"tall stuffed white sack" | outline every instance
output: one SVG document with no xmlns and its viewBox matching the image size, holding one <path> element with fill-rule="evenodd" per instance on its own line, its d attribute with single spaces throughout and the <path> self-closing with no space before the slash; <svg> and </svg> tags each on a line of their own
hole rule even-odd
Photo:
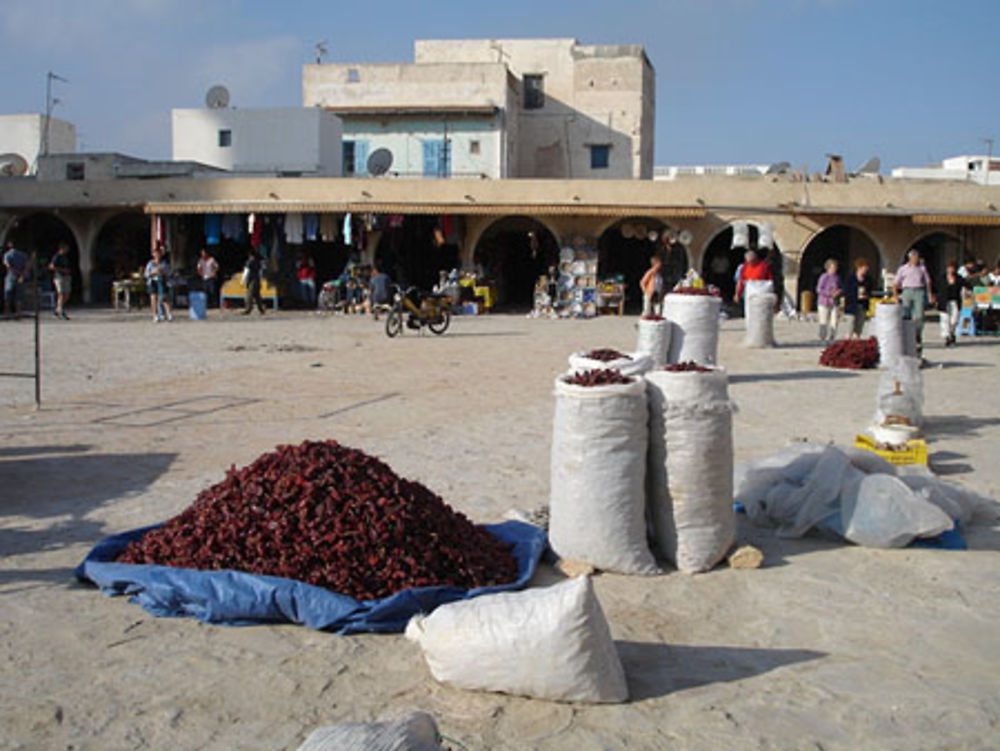
<svg viewBox="0 0 1000 751">
<path fill-rule="evenodd" d="M 893 367 L 897 359 L 904 355 L 904 332 L 901 306 L 897 303 L 880 302 L 875 306 L 874 329 L 879 349 L 879 367 L 885 369 Z"/>
<path fill-rule="evenodd" d="M 651 362 L 651 367 L 659 367 L 667 363 L 672 326 L 667 319 L 648 319 L 643 317 L 639 319 L 636 352 L 649 355 Z"/>
<path fill-rule="evenodd" d="M 648 421 L 645 380 L 638 376 L 626 384 L 587 387 L 568 384 L 561 375 L 555 382 L 555 408 L 551 454 L 549 543 L 553 550 L 563 558 L 587 562 L 599 569 L 632 574 L 651 574 L 659 572 L 646 541 L 645 506 L 645 480 Z"/>
<path fill-rule="evenodd" d="M 735 516 L 733 510 L 733 477 L 732 404 L 728 397 L 726 372 L 719 368 L 708 372 L 673 372 L 654 370 L 647 374 L 650 415 L 649 465 L 647 472 L 647 494 L 653 537 L 657 548 L 683 572 L 694 573 L 709 570 L 725 556 L 735 539 Z"/>
<path fill-rule="evenodd" d="M 752 348 L 769 348 L 774 346 L 774 309 L 776 302 L 776 296 L 772 293 L 758 293 L 746 298 L 746 335 L 744 341 L 744 346 Z"/>
<path fill-rule="evenodd" d="M 715 365 L 717 360 L 721 300 L 715 296 L 671 293 L 665 296 L 664 305 L 664 317 L 672 322 L 668 359 L 669 364 L 692 361 L 703 365 Z"/>
<path fill-rule="evenodd" d="M 483 596 L 440 606 L 427 616 L 414 616 L 406 626 L 406 638 L 419 644 L 434 679 L 464 689 L 491 691 L 559 701 L 601 703 L 624 702 L 628 697 L 625 675 L 606 620 L 589 578 L 582 576 L 545 588 Z"/>
</svg>

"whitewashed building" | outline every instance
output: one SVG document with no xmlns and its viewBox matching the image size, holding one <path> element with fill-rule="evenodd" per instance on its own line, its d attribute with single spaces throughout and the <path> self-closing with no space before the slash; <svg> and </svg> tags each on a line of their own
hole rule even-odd
<svg viewBox="0 0 1000 751">
<path fill-rule="evenodd" d="M 341 122 L 333 113 L 317 108 L 222 108 L 172 109 L 172 158 L 177 161 L 199 162 L 232 172 L 268 175 L 303 176 L 341 176 Z"/>
<path fill-rule="evenodd" d="M 0 154 L 17 154 L 27 163 L 29 173 L 34 173 L 37 168 L 38 155 L 42 152 L 47 137 L 47 151 L 51 154 L 75 152 L 77 147 L 76 129 L 73 123 L 55 118 L 50 118 L 46 130 L 46 116 L 41 114 L 0 115 Z"/>
<path fill-rule="evenodd" d="M 892 170 L 891 175 L 895 178 L 970 181 L 985 185 L 1000 185 L 1000 158 L 996 158 L 986 155 L 961 155 L 942 160 L 941 164 L 927 167 L 899 167 Z"/>
</svg>

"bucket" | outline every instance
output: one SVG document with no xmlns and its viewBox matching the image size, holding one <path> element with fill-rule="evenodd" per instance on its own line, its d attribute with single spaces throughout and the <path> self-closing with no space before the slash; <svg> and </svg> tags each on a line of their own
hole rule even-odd
<svg viewBox="0 0 1000 751">
<path fill-rule="evenodd" d="M 188 294 L 189 316 L 191 320 L 206 320 L 207 298 L 207 293 L 198 291 L 193 291 Z"/>
<path fill-rule="evenodd" d="M 800 311 L 804 314 L 809 314 L 814 312 L 814 294 L 811 290 L 806 290 L 801 293 L 800 300 Z"/>
</svg>

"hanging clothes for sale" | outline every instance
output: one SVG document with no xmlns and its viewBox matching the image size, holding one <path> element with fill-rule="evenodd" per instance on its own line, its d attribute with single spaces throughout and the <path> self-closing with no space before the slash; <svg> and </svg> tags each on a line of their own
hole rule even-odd
<svg viewBox="0 0 1000 751">
<path fill-rule="evenodd" d="M 303 215 L 303 220 L 305 240 L 311 242 L 316 241 L 319 231 L 319 215 L 315 213 L 307 213 Z"/>
<path fill-rule="evenodd" d="M 349 246 L 351 246 L 353 237 L 352 228 L 352 213 L 347 213 L 344 218 L 343 223 L 343 231 L 344 243 Z"/>
<path fill-rule="evenodd" d="M 390 214 L 387 218 L 387 224 L 390 229 L 401 229 L 404 225 L 405 218 L 403 214 Z"/>
<path fill-rule="evenodd" d="M 248 224 L 250 228 L 251 245 L 255 250 L 260 248 L 263 228 L 263 217 L 255 214 L 250 214 L 248 218 Z"/>
<path fill-rule="evenodd" d="M 284 230 L 286 242 L 293 244 L 301 244 L 303 235 L 303 215 L 298 212 L 288 212 L 285 217 Z"/>
<path fill-rule="evenodd" d="M 218 214 L 205 214 L 204 225 L 205 244 L 209 246 L 220 245 L 222 222 L 222 215 Z"/>
<path fill-rule="evenodd" d="M 324 242 L 331 242 L 335 241 L 338 234 L 336 215 L 329 213 L 325 213 L 320 216 L 320 234 Z"/>
<path fill-rule="evenodd" d="M 243 235 L 243 226 L 242 216 L 238 214 L 226 214 L 222 216 L 221 231 L 221 235 L 223 239 L 239 241 Z"/>
<path fill-rule="evenodd" d="M 166 230 L 164 218 L 158 215 L 155 217 L 154 230 L 154 244 L 162 247 L 166 247 Z"/>
</svg>

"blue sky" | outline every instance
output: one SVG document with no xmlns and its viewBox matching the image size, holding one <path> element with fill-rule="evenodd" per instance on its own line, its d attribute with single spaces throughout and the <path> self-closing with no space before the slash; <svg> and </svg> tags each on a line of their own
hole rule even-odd
<svg viewBox="0 0 1000 751">
<path fill-rule="evenodd" d="M 930 164 L 950 155 L 985 152 L 984 137 L 998 138 L 994 151 L 1000 153 L 1000 0 L 618 0 L 531 1 L 433 0 L 370 0 L 354 3 L 311 0 L 0 0 L 0 87 L 3 113 L 45 111 L 45 72 L 52 70 L 71 82 L 55 85 L 60 102 L 53 114 L 76 123 L 82 150 L 113 150 L 153 158 L 170 157 L 170 108 L 201 106 L 209 85 L 226 83 L 236 106 L 301 105 L 301 65 L 312 60 L 314 43 L 326 39 L 330 62 L 409 61 L 414 38 L 573 37 L 586 44 L 640 43 L 657 71 L 656 164 L 673 164 L 788 161 L 818 171 L 827 152 L 842 153 L 849 169 L 878 154 L 884 167 Z"/>
</svg>

